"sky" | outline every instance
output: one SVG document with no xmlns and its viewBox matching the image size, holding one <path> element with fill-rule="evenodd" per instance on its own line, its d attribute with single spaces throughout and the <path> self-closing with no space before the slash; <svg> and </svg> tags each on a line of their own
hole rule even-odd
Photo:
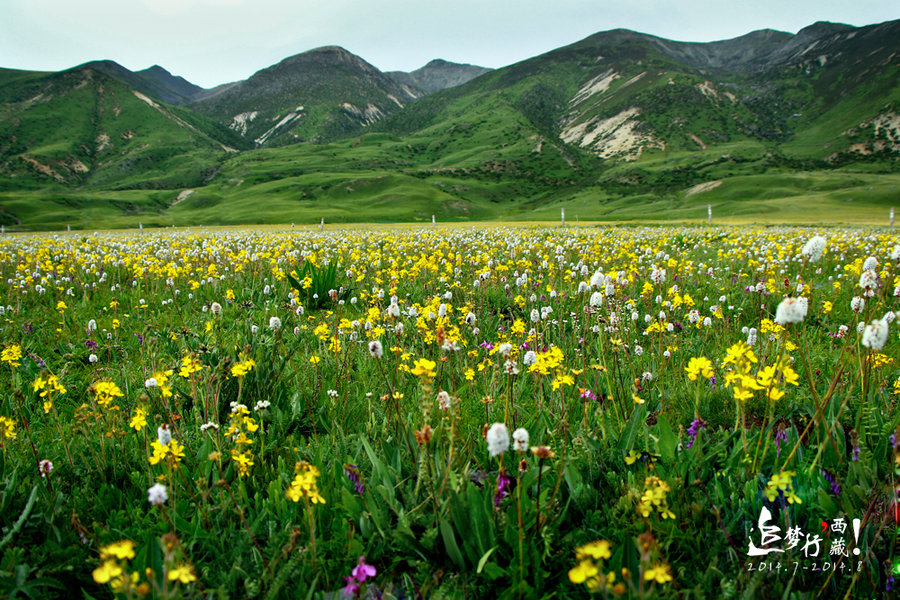
<svg viewBox="0 0 900 600">
<path fill-rule="evenodd" d="M 793 33 L 819 20 L 862 26 L 900 18 L 900 4 L 895 0 L 775 0 L 732 2 L 717 0 L 516 0 L 390 0 L 377 2 L 354 0 L 0 0 L 0 67 L 50 71 L 66 69 L 92 60 L 111 59 L 136 72 L 156 64 L 205 88 L 243 79 L 285 58 L 324 45 L 340 45 L 384 71 L 411 71 L 436 58 L 494 68 L 505 66 L 575 42 L 602 30 L 625 28 L 674 40 L 703 42 L 732 38 L 764 27 Z"/>
</svg>

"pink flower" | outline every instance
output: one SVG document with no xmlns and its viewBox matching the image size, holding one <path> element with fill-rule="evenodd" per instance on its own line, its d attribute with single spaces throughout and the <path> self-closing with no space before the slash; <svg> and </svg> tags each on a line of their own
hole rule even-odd
<svg viewBox="0 0 900 600">
<path fill-rule="evenodd" d="M 367 577 L 374 577 L 377 573 L 377 569 L 373 566 L 365 563 L 365 557 L 360 556 L 357 567 L 354 568 L 351 575 L 360 582 L 364 582 Z"/>
</svg>

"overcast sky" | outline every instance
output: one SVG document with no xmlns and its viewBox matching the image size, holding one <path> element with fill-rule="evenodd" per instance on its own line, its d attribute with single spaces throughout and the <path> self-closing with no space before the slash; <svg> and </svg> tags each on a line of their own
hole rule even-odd
<svg viewBox="0 0 900 600">
<path fill-rule="evenodd" d="M 383 70 L 414 70 L 434 58 L 498 68 L 574 42 L 599 31 L 626 28 L 680 41 L 710 41 L 730 38 L 765 27 L 794 33 L 815 21 L 826 20 L 861 26 L 900 18 L 899 0 L 772 0 L 740 2 L 696 0 L 667 1 L 657 0 L 391 0 L 371 3 L 358 0 L 0 0 L 0 67 L 39 70 L 61 70 L 96 59 L 111 59 L 134 71 L 158 64 L 204 88 L 242 79 L 289 56 L 323 45 L 340 45 Z"/>
</svg>

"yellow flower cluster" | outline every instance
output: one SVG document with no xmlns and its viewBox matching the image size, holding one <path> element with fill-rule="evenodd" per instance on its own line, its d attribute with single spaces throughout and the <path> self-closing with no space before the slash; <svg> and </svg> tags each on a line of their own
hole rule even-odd
<svg viewBox="0 0 900 600">
<path fill-rule="evenodd" d="M 15 439 L 16 435 L 17 435 L 15 430 L 16 422 L 8 417 L 0 416 L 0 441 Z"/>
<path fill-rule="evenodd" d="M 528 371 L 533 373 L 537 373 L 543 375 L 547 375 L 552 370 L 557 368 L 563 361 L 565 357 L 561 349 L 555 346 L 551 346 L 546 352 L 538 352 L 535 356 L 535 362 L 529 366 Z"/>
<path fill-rule="evenodd" d="M 134 413 L 129 423 L 129 427 L 133 428 L 137 432 L 141 431 L 145 427 L 147 426 L 147 422 L 146 418 L 148 414 L 147 410 L 143 407 L 139 406 L 135 408 Z"/>
<path fill-rule="evenodd" d="M 667 502 L 666 495 L 671 489 L 669 485 L 664 481 L 655 476 L 648 476 L 645 480 L 645 489 L 637 508 L 637 512 L 646 518 L 651 514 L 655 508 L 663 519 L 669 518 L 674 519 L 676 515 L 670 511 Z"/>
<path fill-rule="evenodd" d="M 763 493 L 769 501 L 774 501 L 779 495 L 779 493 L 783 493 L 788 502 L 792 504 L 794 503 L 801 504 L 801 500 L 795 493 L 792 486 L 792 479 L 797 473 L 793 471 L 783 471 L 772 476 L 764 489 Z"/>
<path fill-rule="evenodd" d="M 185 456 L 184 451 L 184 446 L 180 444 L 176 439 L 171 439 L 167 445 L 163 445 L 157 440 L 151 441 L 151 446 L 153 453 L 149 458 L 150 465 L 156 465 L 164 459 L 170 459 L 172 467 L 176 467 L 181 460 Z"/>
<path fill-rule="evenodd" d="M 101 565 L 92 572 L 94 581 L 99 584 L 110 584 L 114 593 L 123 594 L 133 590 L 143 595 L 148 592 L 150 588 L 138 587 L 139 576 L 138 572 L 128 573 L 127 568 L 127 560 L 135 558 L 135 543 L 129 540 L 123 540 L 101 548 L 100 553 Z"/>
<path fill-rule="evenodd" d="M 39 375 L 33 383 L 33 392 L 40 392 L 40 397 L 45 399 L 43 403 L 44 412 L 48 414 L 53 407 L 53 394 L 66 394 L 66 388 L 61 385 L 57 376 L 51 374 L 45 378 Z"/>
<path fill-rule="evenodd" d="M 700 376 L 706 379 L 710 379 L 714 375 L 712 363 L 706 357 L 692 357 L 689 361 L 688 367 L 684 368 L 687 373 L 688 377 L 691 381 L 697 381 Z"/>
<path fill-rule="evenodd" d="M 725 387 L 731 388 L 736 400 L 745 401 L 752 398 L 754 391 L 762 389 L 753 373 L 753 367 L 758 361 L 751 348 L 744 341 L 739 341 L 727 349 L 725 358 L 722 364 L 723 369 L 732 364 L 731 369 L 726 372 L 724 379 Z"/>
<path fill-rule="evenodd" d="M 187 355 L 182 358 L 182 364 L 179 371 L 179 375 L 184 378 L 190 378 L 194 372 L 195 373 L 203 369 L 205 367 L 196 358 L 190 355 Z"/>
<path fill-rule="evenodd" d="M 286 496 L 294 502 L 298 502 L 302 498 L 308 498 L 313 504 L 320 503 L 325 503 L 325 500 L 320 494 L 317 487 L 317 479 L 321 473 L 315 466 L 303 461 L 296 463 L 295 469 L 296 473 L 295 477 L 286 491 Z"/>
<path fill-rule="evenodd" d="M 436 376 L 436 372 L 434 370 L 436 366 L 436 362 L 425 358 L 420 358 L 415 361 L 414 368 L 410 370 L 410 373 L 417 377 L 418 377 L 428 380 L 432 379 Z"/>
<path fill-rule="evenodd" d="M 611 543 L 605 540 L 599 540 L 576 548 L 576 559 L 578 563 L 568 572 L 569 580 L 576 585 L 585 584 L 591 593 L 610 591 L 617 595 L 623 594 L 626 590 L 623 582 L 615 583 L 615 573 L 611 572 L 604 574 L 602 560 L 611 558 Z"/>
<path fill-rule="evenodd" d="M 232 377 L 241 378 L 243 377 L 257 365 L 252 358 L 245 358 L 241 355 L 242 360 L 234 364 L 231 368 Z"/>
<path fill-rule="evenodd" d="M 100 381 L 93 384 L 93 392 L 98 405 L 104 408 L 108 408 L 113 401 L 118 397 L 123 397 L 124 395 L 119 388 L 116 383 L 112 382 Z"/>
<path fill-rule="evenodd" d="M 11 367 L 16 368 L 20 366 L 20 362 L 19 362 L 23 355 L 21 346 L 17 344 L 14 344 L 4 349 L 0 354 L 0 361 L 9 363 Z"/>
<path fill-rule="evenodd" d="M 225 436 L 231 438 L 237 447 L 230 450 L 232 459 L 237 465 L 239 476 L 243 477 L 249 475 L 249 467 L 254 465 L 252 454 L 248 447 L 254 442 L 246 435 L 258 431 L 259 426 L 251 416 L 248 408 L 241 404 L 235 404 L 229 416 L 230 420 L 229 427 L 225 432 Z"/>
</svg>

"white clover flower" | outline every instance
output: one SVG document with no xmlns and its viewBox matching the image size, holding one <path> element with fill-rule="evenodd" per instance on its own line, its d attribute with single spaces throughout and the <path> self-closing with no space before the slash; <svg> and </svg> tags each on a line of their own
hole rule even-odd
<svg viewBox="0 0 900 600">
<path fill-rule="evenodd" d="M 518 428 L 513 432 L 514 448 L 515 452 L 527 452 L 529 445 L 529 433 L 523 428 Z"/>
<path fill-rule="evenodd" d="M 689 312 L 689 313 L 688 317 L 691 324 L 696 324 L 700 319 L 700 314 L 698 310 L 694 309 Z"/>
<path fill-rule="evenodd" d="M 841 325 L 838 330 L 837 335 L 838 338 L 844 338 L 847 334 L 850 328 L 846 325 Z"/>
<path fill-rule="evenodd" d="M 97 355 L 92 353 L 91 353 L 88 358 L 90 363 L 97 363 L 98 361 L 99 360 Z"/>
<path fill-rule="evenodd" d="M 510 360 L 507 360 L 504 364 L 504 369 L 507 375 L 516 375 L 520 372 L 516 364 Z"/>
<path fill-rule="evenodd" d="M 651 272 L 650 279 L 654 285 L 660 285 L 665 282 L 666 278 L 666 269 L 658 269 L 655 267 L 653 267 Z"/>
<path fill-rule="evenodd" d="M 87 326 L 88 331 L 96 331 L 97 329 L 97 325 L 95 319 L 90 319 Z"/>
<path fill-rule="evenodd" d="M 540 321 L 541 317 L 540 313 L 537 309 L 533 309 L 530 313 L 530 318 L 531 322 L 536 322 Z"/>
<path fill-rule="evenodd" d="M 866 325 L 864 321 L 860 321 L 857 325 L 857 332 L 861 334 L 865 329 Z"/>
<path fill-rule="evenodd" d="M 164 423 L 158 427 L 157 431 L 158 441 L 161 446 L 166 446 L 170 443 L 172 439 L 172 435 L 168 428 L 168 425 Z"/>
<path fill-rule="evenodd" d="M 604 279 L 604 274 L 600 271 L 596 271 L 593 275 L 590 280 L 589 284 L 591 288 L 595 288 L 596 289 L 603 285 Z"/>
<path fill-rule="evenodd" d="M 280 330 L 282 323 L 279 317 L 275 316 L 271 316 L 269 320 L 269 328 L 275 331 Z"/>
<path fill-rule="evenodd" d="M 862 337 L 862 346 L 876 350 L 881 350 L 884 346 L 888 338 L 888 334 L 889 324 L 884 320 L 875 319 L 869 325 L 865 327 Z"/>
<path fill-rule="evenodd" d="M 608 283 L 605 287 L 605 295 L 610 297 L 614 295 L 615 293 L 615 285 L 612 283 Z"/>
<path fill-rule="evenodd" d="M 671 353 L 669 350 L 665 350 L 663 353 L 664 358 L 668 358 L 667 359 L 671 357 Z"/>
<path fill-rule="evenodd" d="M 148 500 L 151 505 L 158 506 L 164 504 L 168 499 L 168 495 L 165 486 L 159 483 L 156 483 L 148 489 Z"/>
<path fill-rule="evenodd" d="M 509 448 L 510 442 L 508 429 L 504 423 L 494 423 L 487 432 L 486 439 L 489 453 L 492 458 L 504 453 Z"/>
<path fill-rule="evenodd" d="M 892 323 L 895 319 L 896 318 L 896 314 L 892 311 L 888 311 L 881 319 L 889 324 Z"/>
<path fill-rule="evenodd" d="M 368 347 L 370 355 L 374 358 L 379 359 L 383 356 L 383 347 L 380 341 L 374 340 L 369 342 Z"/>
<path fill-rule="evenodd" d="M 643 356 L 642 355 L 644 351 L 643 348 L 639 345 L 635 345 L 634 350 L 635 355 L 639 356 Z"/>
</svg>

